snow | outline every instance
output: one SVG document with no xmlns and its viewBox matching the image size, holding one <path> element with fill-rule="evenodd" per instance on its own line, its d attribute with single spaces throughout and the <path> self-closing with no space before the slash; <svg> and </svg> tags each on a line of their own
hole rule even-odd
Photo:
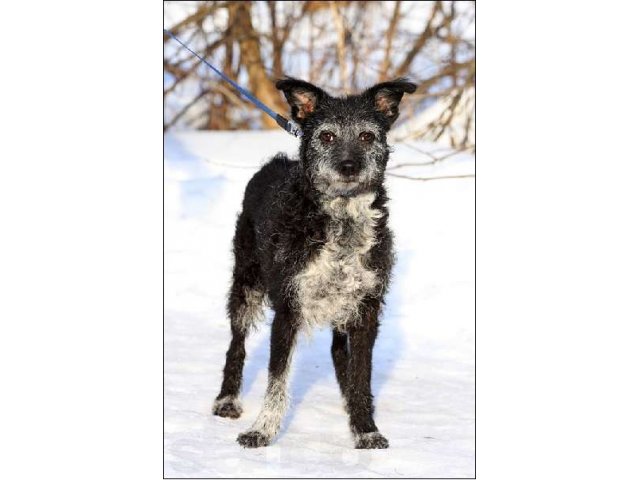
<svg viewBox="0 0 640 480">
<path fill-rule="evenodd" d="M 475 476 L 474 325 L 474 179 L 464 178 L 418 181 L 389 176 L 390 211 L 398 259 L 374 355 L 373 390 L 376 400 L 376 423 L 391 445 L 387 450 L 355 450 L 330 359 L 330 330 L 319 330 L 310 338 L 301 340 L 294 356 L 291 384 L 291 404 L 274 445 L 260 449 L 242 449 L 234 439 L 255 420 L 266 388 L 270 315 L 259 331 L 248 339 L 242 401 L 245 412 L 238 421 L 211 416 L 211 406 L 220 386 L 224 359 L 230 336 L 224 305 L 232 266 L 231 239 L 245 184 L 261 163 L 280 150 L 296 155 L 297 140 L 282 132 L 189 132 L 165 134 L 165 305 L 164 338 L 165 477 L 471 477 Z M 430 166 L 393 168 L 399 164 L 431 161 L 421 150 L 443 154 L 442 147 L 424 142 L 396 145 L 388 172 L 420 177 L 469 174 L 475 171 L 474 157 L 459 154 Z"/>
</svg>

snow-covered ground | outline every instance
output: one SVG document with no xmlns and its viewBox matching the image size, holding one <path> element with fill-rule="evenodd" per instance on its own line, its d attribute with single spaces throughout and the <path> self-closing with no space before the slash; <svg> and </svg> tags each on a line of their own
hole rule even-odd
<svg viewBox="0 0 640 480">
<path fill-rule="evenodd" d="M 234 226 L 245 184 L 258 166 L 279 150 L 295 154 L 298 141 L 282 132 L 192 132 L 165 135 L 165 308 L 164 337 L 165 477 L 471 477 L 475 476 L 474 361 L 474 178 L 463 178 L 420 181 L 388 176 L 391 218 L 398 259 L 374 355 L 373 389 L 376 400 L 376 423 L 391 443 L 389 450 L 354 450 L 330 358 L 330 330 L 321 330 L 297 345 L 291 382 L 291 406 L 274 445 L 260 449 L 242 449 L 235 441 L 237 435 L 250 426 L 258 412 L 266 386 L 269 330 L 268 322 L 248 340 L 242 400 L 245 412 L 238 421 L 211 416 L 210 408 L 220 386 L 222 369 L 230 334 L 224 309 L 232 262 L 231 247 Z M 397 145 L 391 159 L 389 173 L 420 177 L 472 174 L 475 168 L 473 156 L 457 155 L 435 165 L 393 168 L 399 164 L 429 162 L 431 158 L 418 150 L 442 153 L 442 147 L 417 142 Z"/>
</svg>

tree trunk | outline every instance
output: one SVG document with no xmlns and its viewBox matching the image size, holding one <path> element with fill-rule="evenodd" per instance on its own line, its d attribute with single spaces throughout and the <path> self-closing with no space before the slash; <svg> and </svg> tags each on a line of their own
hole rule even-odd
<svg viewBox="0 0 640 480">
<path fill-rule="evenodd" d="M 273 81 L 267 74 L 261 57 L 259 36 L 252 26 L 251 17 L 251 2 L 230 2 L 228 6 L 229 12 L 229 22 L 232 22 L 234 36 L 237 40 L 240 48 L 240 61 L 246 69 L 248 74 L 250 91 L 265 104 L 279 113 L 286 114 L 287 110 L 281 94 L 275 87 Z M 262 113 L 262 124 L 264 128 L 278 128 L 277 123 L 267 115 Z"/>
</svg>

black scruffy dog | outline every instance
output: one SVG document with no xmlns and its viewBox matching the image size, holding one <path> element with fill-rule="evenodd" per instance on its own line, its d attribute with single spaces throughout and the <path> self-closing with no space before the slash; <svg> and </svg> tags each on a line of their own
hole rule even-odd
<svg viewBox="0 0 640 480">
<path fill-rule="evenodd" d="M 268 385 L 262 409 L 252 427 L 237 438 L 244 447 L 268 446 L 277 434 L 287 405 L 287 379 L 297 334 L 300 330 L 329 325 L 333 328 L 332 356 L 338 383 L 346 405 L 357 448 L 388 448 L 388 441 L 378 430 L 373 418 L 373 398 L 371 392 L 372 352 L 379 325 L 378 318 L 393 264 L 392 236 L 388 226 L 387 194 L 382 182 L 390 151 L 385 136 L 398 115 L 398 107 L 404 93 L 413 93 L 417 87 L 404 79 L 378 84 L 359 95 L 335 98 L 310 83 L 290 78 L 277 82 L 276 87 L 283 91 L 303 134 L 300 146 L 300 161 L 291 161 L 280 153 L 258 171 L 248 184 L 234 239 L 235 264 L 228 305 L 232 337 L 226 360 L 222 387 L 213 407 L 214 415 L 238 419 L 242 412 L 238 397 L 241 387 L 246 335 L 261 317 L 264 302 L 268 300 L 275 313 L 272 327 Z"/>
</svg>

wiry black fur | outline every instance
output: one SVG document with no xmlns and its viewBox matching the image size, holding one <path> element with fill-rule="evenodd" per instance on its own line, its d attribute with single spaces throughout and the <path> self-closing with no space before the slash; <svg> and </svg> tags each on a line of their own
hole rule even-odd
<svg viewBox="0 0 640 480">
<path fill-rule="evenodd" d="M 353 264 L 375 274 L 376 287 L 356 292 L 354 313 L 341 322 L 335 323 L 331 351 L 339 386 L 349 412 L 351 429 L 356 438 L 356 448 L 387 448 L 388 442 L 378 431 L 373 419 L 373 399 L 370 386 L 372 351 L 378 329 L 378 316 L 389 281 L 393 261 L 392 236 L 388 226 L 387 197 L 383 182 L 389 151 L 385 135 L 398 115 L 398 105 L 404 93 L 412 93 L 416 86 L 402 79 L 377 85 L 361 94 L 340 98 L 333 98 L 314 85 L 296 79 L 285 79 L 277 83 L 291 105 L 293 118 L 300 123 L 304 133 L 300 146 L 300 161 L 293 161 L 279 153 L 248 182 L 234 238 L 235 264 L 227 311 L 231 319 L 232 340 L 227 355 L 222 386 L 214 407 L 214 414 L 235 419 L 242 413 L 238 399 L 245 355 L 245 337 L 254 323 L 263 293 L 275 312 L 272 332 L 268 390 L 263 411 L 251 430 L 239 436 L 238 440 L 245 448 L 268 445 L 277 431 L 282 412 L 288 366 L 297 333 L 305 323 L 297 279 L 318 257 L 330 241 L 338 252 L 331 258 L 337 263 L 357 255 L 358 248 L 363 248 L 359 263 Z M 327 207 L 334 198 L 346 205 L 361 198 L 371 199 L 370 210 L 374 212 L 372 241 L 368 250 L 366 221 L 360 222 L 348 215 L 339 215 Z M 324 141 L 320 135 L 330 127 L 341 132 L 330 141 Z M 361 129 L 375 130 L 375 141 L 362 141 Z M 340 289 L 341 276 L 329 277 Z M 326 293 L 321 289 L 307 294 L 322 297 Z M 328 285 L 326 295 L 335 295 Z M 349 177 L 352 183 L 342 183 Z"/>
</svg>

